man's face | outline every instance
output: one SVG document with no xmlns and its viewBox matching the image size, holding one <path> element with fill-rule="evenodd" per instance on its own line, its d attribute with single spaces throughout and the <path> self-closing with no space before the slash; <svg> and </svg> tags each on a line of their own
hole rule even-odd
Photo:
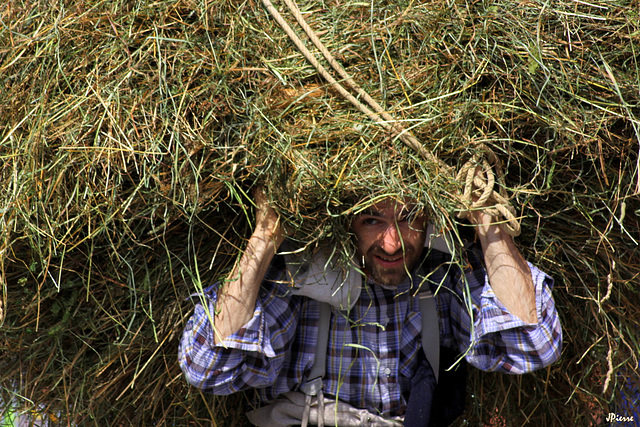
<svg viewBox="0 0 640 427">
<path fill-rule="evenodd" d="M 388 199 L 374 205 L 369 209 L 355 217 L 351 226 L 356 238 L 358 253 L 364 260 L 364 267 L 367 273 L 375 282 L 388 289 L 394 289 L 405 279 L 414 266 L 423 249 L 426 236 L 426 215 L 421 212 L 414 212 L 412 205 Z"/>
</svg>

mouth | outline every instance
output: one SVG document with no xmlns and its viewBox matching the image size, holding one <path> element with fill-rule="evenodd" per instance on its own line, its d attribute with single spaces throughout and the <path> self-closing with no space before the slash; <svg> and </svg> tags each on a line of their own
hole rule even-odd
<svg viewBox="0 0 640 427">
<path fill-rule="evenodd" d="M 381 267 L 390 269 L 399 267 L 404 266 L 404 258 L 403 254 L 390 255 L 382 254 L 375 254 L 374 257 L 376 261 Z"/>
</svg>

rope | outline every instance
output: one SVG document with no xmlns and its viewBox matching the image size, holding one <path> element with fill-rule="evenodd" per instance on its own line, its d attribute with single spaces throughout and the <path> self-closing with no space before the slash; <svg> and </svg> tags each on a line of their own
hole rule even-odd
<svg viewBox="0 0 640 427">
<path fill-rule="evenodd" d="M 409 133 L 373 99 L 353 81 L 328 51 L 302 17 L 298 9 L 291 1 L 287 0 L 287 5 L 295 8 L 291 11 L 296 19 L 305 30 L 314 44 L 319 48 L 332 67 L 337 67 L 339 73 L 348 84 L 368 103 L 369 107 L 363 104 L 340 84 L 326 69 L 307 48 L 297 34 L 289 25 L 272 3 L 271 0 L 262 0 L 264 6 L 289 37 L 302 54 L 327 82 L 339 93 L 360 111 L 366 115 L 373 121 L 383 127 L 425 158 L 432 161 L 440 166 L 450 170 L 449 166 L 440 161 L 420 144 L 418 140 Z M 369 108 L 373 108 L 375 112 Z"/>
<path fill-rule="evenodd" d="M 337 81 L 334 77 L 317 59 L 283 17 L 270 0 L 261 0 L 264 6 L 307 60 L 330 85 L 356 108 L 419 154 L 424 158 L 453 175 L 453 168 L 442 161 L 429 151 L 407 130 L 356 83 L 327 49 L 304 19 L 294 0 L 283 0 L 298 24 L 337 74 L 367 105 L 363 103 Z M 463 192 L 460 198 L 462 209 L 458 216 L 466 219 L 471 211 L 482 209 L 491 216 L 504 219 L 500 226 L 510 235 L 515 236 L 520 235 L 520 225 L 515 212 L 501 186 L 495 191 L 496 174 L 486 159 L 475 156 L 462 167 L 456 176 L 457 181 L 465 183 Z M 502 173 L 497 156 L 487 149 L 498 174 L 497 179 L 502 179 Z M 482 167 L 478 174 L 478 166 Z"/>
<path fill-rule="evenodd" d="M 495 191 L 496 171 L 499 180 L 503 175 L 497 158 L 493 152 L 488 151 L 495 166 L 490 165 L 486 158 L 476 155 L 461 168 L 455 178 L 460 182 L 464 182 L 464 189 L 461 198 L 467 208 L 457 215 L 461 218 L 467 218 L 470 212 L 481 209 L 488 214 L 496 218 L 504 218 L 500 225 L 510 236 L 518 236 L 520 232 L 520 225 L 517 219 L 515 208 L 511 206 L 502 186 L 498 186 L 499 190 Z M 481 175 L 477 171 L 477 166 L 481 166 Z"/>
</svg>

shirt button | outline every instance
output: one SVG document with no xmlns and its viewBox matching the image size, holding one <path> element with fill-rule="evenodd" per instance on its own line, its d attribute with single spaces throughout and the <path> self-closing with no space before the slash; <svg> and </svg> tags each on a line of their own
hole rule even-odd
<svg viewBox="0 0 640 427">
<path fill-rule="evenodd" d="M 388 378 L 391 374 L 391 370 L 390 368 L 386 368 L 384 371 L 384 373 Z"/>
</svg>

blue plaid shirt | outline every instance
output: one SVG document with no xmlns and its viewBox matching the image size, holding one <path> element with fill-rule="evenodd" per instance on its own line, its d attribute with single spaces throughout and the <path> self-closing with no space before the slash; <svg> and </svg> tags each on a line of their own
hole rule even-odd
<svg viewBox="0 0 640 427">
<path fill-rule="evenodd" d="M 283 258 L 276 256 L 260 291 L 253 318 L 236 333 L 218 345 L 214 344 L 214 326 L 211 319 L 215 309 L 217 285 L 208 288 L 198 299 L 194 313 L 185 327 L 179 349 L 179 361 L 189 383 L 201 389 L 218 394 L 228 394 L 255 387 L 265 403 L 288 391 L 297 390 L 313 364 L 318 331 L 319 305 L 315 300 L 290 294 L 290 284 L 283 282 L 285 267 Z M 374 283 L 366 283 L 356 304 L 348 311 L 333 309 L 328 344 L 324 393 L 342 401 L 377 414 L 390 417 L 404 414 L 412 377 L 418 365 L 418 353 L 421 347 L 421 316 L 417 297 L 413 297 L 417 284 L 408 279 L 395 290 L 386 290 Z M 459 350 L 471 365 L 483 370 L 519 374 L 539 369 L 557 360 L 560 354 L 562 338 L 561 328 L 551 293 L 552 279 L 534 266 L 530 267 L 536 290 L 538 324 L 528 324 L 508 312 L 492 291 L 481 263 L 481 253 L 470 250 L 467 256 L 468 265 L 463 271 L 450 261 L 449 255 L 433 250 L 424 258 L 438 309 L 441 345 Z"/>
</svg>

